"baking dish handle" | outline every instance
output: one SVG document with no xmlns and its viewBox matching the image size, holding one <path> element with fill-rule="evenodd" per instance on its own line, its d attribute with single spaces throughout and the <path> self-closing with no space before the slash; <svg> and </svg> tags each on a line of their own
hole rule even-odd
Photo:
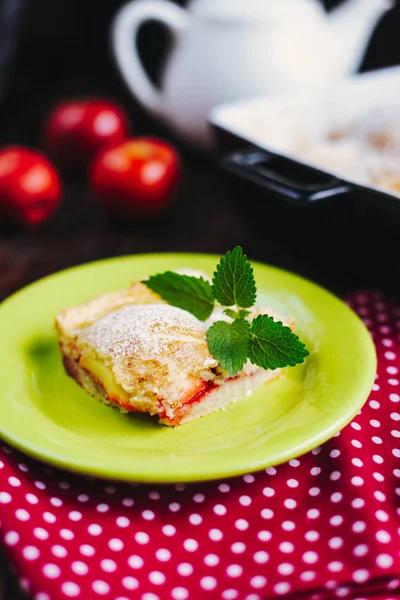
<svg viewBox="0 0 400 600">
<path fill-rule="evenodd" d="M 240 177 L 247 179 L 269 191 L 277 193 L 296 204 L 306 204 L 349 193 L 354 189 L 351 185 L 333 176 L 288 158 L 278 156 L 261 149 L 252 147 L 226 154 L 221 160 L 222 168 Z"/>
</svg>

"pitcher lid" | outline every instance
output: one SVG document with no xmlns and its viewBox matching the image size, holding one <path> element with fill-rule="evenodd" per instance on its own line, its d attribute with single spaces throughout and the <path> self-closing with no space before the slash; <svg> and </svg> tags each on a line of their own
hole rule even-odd
<svg viewBox="0 0 400 600">
<path fill-rule="evenodd" d="M 235 20 L 255 20 L 261 18 L 271 20 L 279 20 L 285 18 L 295 19 L 304 17 L 304 11 L 314 10 L 322 9 L 316 0 L 190 0 L 190 10 L 200 16 L 212 18 Z"/>
</svg>

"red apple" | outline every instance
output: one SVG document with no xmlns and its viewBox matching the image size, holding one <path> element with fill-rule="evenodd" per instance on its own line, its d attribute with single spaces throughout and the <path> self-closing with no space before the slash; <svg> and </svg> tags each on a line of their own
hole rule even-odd
<svg viewBox="0 0 400 600">
<path fill-rule="evenodd" d="M 121 108 L 114 103 L 101 100 L 93 99 L 91 100 L 68 101 L 60 103 L 51 112 L 44 123 L 43 132 L 44 142 L 48 150 L 58 163 L 66 167 L 84 167 L 88 165 L 98 151 L 111 144 L 119 143 L 127 137 L 129 128 L 127 116 Z"/>
<path fill-rule="evenodd" d="M 123 143 L 112 146 L 99 153 L 93 163 L 91 173 L 91 184 L 96 195 L 105 208 L 111 212 L 131 218 L 141 218 L 155 216 L 164 211 L 173 201 L 180 179 L 180 162 L 176 151 L 167 143 L 158 139 L 144 138 L 126 139 Z"/>
<path fill-rule="evenodd" d="M 55 211 L 60 203 L 61 195 L 61 182 L 57 170 L 46 157 L 39 153 L 24 147 L 10 146 L 0 150 L 0 220 L 9 221 L 28 226 L 37 226 L 49 218 Z"/>
</svg>

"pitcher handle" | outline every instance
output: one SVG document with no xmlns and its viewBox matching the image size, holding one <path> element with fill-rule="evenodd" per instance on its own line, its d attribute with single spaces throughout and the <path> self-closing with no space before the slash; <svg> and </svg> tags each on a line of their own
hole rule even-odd
<svg viewBox="0 0 400 600">
<path fill-rule="evenodd" d="M 185 10 L 166 0 L 134 0 L 121 8 L 114 18 L 111 30 L 111 43 L 117 65 L 125 82 L 132 93 L 144 107 L 152 112 L 157 116 L 162 116 L 163 102 L 162 92 L 155 87 L 144 70 L 137 48 L 137 37 L 140 29 L 146 22 L 155 21 L 165 26 L 171 34 L 172 42 L 176 43 L 186 27 L 188 20 Z"/>
</svg>

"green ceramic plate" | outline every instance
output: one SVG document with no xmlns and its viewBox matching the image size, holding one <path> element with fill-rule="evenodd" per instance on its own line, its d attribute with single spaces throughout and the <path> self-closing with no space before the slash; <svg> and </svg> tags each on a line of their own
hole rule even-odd
<svg viewBox="0 0 400 600">
<path fill-rule="evenodd" d="M 156 419 L 143 415 L 124 416 L 94 400 L 64 373 L 53 325 L 53 317 L 61 308 L 81 303 L 100 293 L 117 290 L 148 274 L 188 266 L 212 273 L 218 259 L 215 255 L 161 254 L 118 258 L 85 265 L 50 276 L 20 291 L 0 306 L 0 383 L 2 394 L 0 406 L 0 426 L 3 439 L 25 452 L 49 463 L 74 471 L 113 479 L 147 482 L 181 482 L 205 480 L 237 475 L 277 464 L 304 453 L 330 438 L 351 420 L 366 400 L 373 384 L 376 368 L 376 358 L 373 342 L 362 322 L 345 304 L 320 287 L 288 272 L 254 263 L 259 292 L 258 301 L 296 318 L 298 333 L 309 349 L 310 355 L 304 364 L 287 370 L 284 377 L 265 386 L 227 409 L 175 429 L 158 425 Z"/>
</svg>

